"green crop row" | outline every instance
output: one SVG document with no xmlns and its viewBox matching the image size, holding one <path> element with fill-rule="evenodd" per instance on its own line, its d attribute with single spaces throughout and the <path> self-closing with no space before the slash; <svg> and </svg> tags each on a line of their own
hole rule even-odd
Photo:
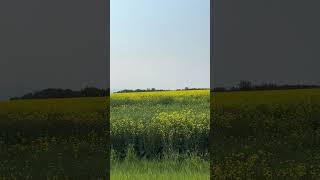
<svg viewBox="0 0 320 180">
<path fill-rule="evenodd" d="M 122 119 L 111 123 L 111 139 L 112 149 L 118 154 L 120 158 L 125 156 L 129 145 L 133 145 L 135 152 L 138 157 L 160 157 L 171 151 L 182 153 L 192 152 L 204 155 L 208 152 L 209 122 L 210 118 L 208 113 L 197 113 L 191 110 L 184 110 L 186 111 L 174 112 L 161 112 L 157 114 L 147 123 L 140 120 L 135 120 L 130 118 Z"/>
</svg>

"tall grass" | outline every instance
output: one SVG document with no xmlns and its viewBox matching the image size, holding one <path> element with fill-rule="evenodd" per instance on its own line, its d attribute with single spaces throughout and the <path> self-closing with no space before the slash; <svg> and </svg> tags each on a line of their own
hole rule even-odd
<svg viewBox="0 0 320 180">
<path fill-rule="evenodd" d="M 136 179 L 136 180 L 153 179 L 161 180 L 170 179 L 178 179 L 176 180 L 185 179 L 195 179 L 193 180 L 210 179 L 210 174 L 209 161 L 202 159 L 195 155 L 191 155 L 167 154 L 164 158 L 160 159 L 155 159 L 151 160 L 146 158 L 138 159 L 135 155 L 133 147 L 131 146 L 128 151 L 129 151 L 127 156 L 123 161 L 119 161 L 116 156 L 112 156 L 111 163 L 111 179 L 117 180 Z"/>
</svg>

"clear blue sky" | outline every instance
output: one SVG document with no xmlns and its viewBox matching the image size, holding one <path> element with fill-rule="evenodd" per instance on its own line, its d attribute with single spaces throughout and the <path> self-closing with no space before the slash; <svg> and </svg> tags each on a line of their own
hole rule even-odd
<svg viewBox="0 0 320 180">
<path fill-rule="evenodd" d="M 128 88 L 132 89 L 141 88 L 158 88 L 171 89 L 189 87 L 210 87 L 210 0 L 111 0 L 111 89 L 121 89 Z"/>
</svg>

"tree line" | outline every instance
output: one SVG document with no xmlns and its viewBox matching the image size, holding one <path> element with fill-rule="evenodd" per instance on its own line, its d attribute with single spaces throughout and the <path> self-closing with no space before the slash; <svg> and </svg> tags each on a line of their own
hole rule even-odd
<svg viewBox="0 0 320 180">
<path fill-rule="evenodd" d="M 173 90 L 160 89 L 152 88 L 149 88 L 145 89 L 126 89 L 115 92 L 116 93 L 123 93 L 138 92 L 150 92 L 165 91 L 171 91 Z M 186 87 L 183 89 L 177 89 L 173 91 L 191 90 L 204 90 L 209 88 L 192 88 Z"/>
<path fill-rule="evenodd" d="M 245 91 L 264 90 L 279 90 L 298 89 L 316 88 L 320 88 L 320 86 L 318 85 L 307 85 L 301 84 L 291 85 L 287 84 L 281 85 L 274 83 L 264 83 L 256 85 L 251 82 L 246 80 L 241 80 L 238 85 L 230 88 L 221 87 L 217 87 L 212 90 L 215 92 L 236 91 Z"/>
<path fill-rule="evenodd" d="M 28 93 L 20 97 L 14 97 L 10 98 L 10 100 L 27 99 L 39 99 L 58 98 L 66 98 L 85 97 L 102 97 L 109 96 L 110 94 L 110 89 L 101 89 L 93 87 L 86 87 L 78 91 L 69 89 L 51 88 L 46 89 L 39 91 L 34 92 L 32 93 Z"/>
</svg>

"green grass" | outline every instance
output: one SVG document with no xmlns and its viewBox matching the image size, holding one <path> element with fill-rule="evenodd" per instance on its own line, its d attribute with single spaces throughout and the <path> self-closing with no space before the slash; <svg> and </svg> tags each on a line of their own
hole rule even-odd
<svg viewBox="0 0 320 180">
<path fill-rule="evenodd" d="M 137 162 L 128 163 L 117 165 L 113 163 L 114 168 L 111 169 L 111 175 L 112 179 L 117 180 L 154 180 L 152 179 L 161 180 L 169 180 L 167 179 L 180 180 L 184 179 L 187 180 L 206 180 L 210 179 L 210 174 L 209 169 L 200 171 L 197 169 L 192 169 L 187 166 L 190 166 L 186 163 L 179 164 L 171 162 L 137 161 Z M 209 166 L 208 164 L 205 166 Z"/>
<path fill-rule="evenodd" d="M 118 180 L 135 179 L 133 180 L 148 179 L 158 179 L 156 180 L 173 179 L 204 180 L 209 179 L 210 174 L 209 161 L 202 159 L 195 155 L 189 155 L 169 154 L 161 159 L 156 159 L 150 160 L 143 158 L 139 159 L 135 156 L 134 151 L 130 146 L 128 154 L 124 160 L 120 161 L 115 157 L 117 156 L 112 156 L 111 165 L 111 179 Z"/>
</svg>

